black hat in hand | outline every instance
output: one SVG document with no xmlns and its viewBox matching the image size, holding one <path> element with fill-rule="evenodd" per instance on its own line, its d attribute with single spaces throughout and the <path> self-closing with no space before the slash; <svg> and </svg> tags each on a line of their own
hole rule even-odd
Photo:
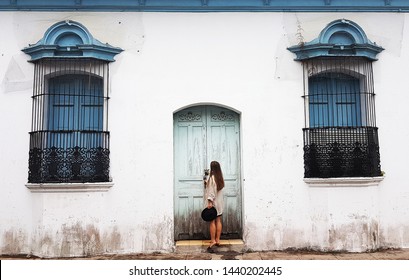
<svg viewBox="0 0 409 280">
<path fill-rule="evenodd" d="M 217 215 L 217 210 L 213 207 L 209 208 L 206 208 L 202 211 L 201 216 L 204 221 L 209 222 L 215 219 L 216 219 Z"/>
</svg>

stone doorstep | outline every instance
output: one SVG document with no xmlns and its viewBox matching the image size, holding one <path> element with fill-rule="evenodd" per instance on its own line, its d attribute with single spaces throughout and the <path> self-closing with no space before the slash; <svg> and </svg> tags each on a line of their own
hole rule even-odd
<svg viewBox="0 0 409 280">
<path fill-rule="evenodd" d="M 205 252 L 210 243 L 210 240 L 182 240 L 180 241 L 176 241 L 176 253 L 194 253 Z M 221 240 L 219 247 L 215 246 L 214 249 L 215 251 L 226 252 L 228 251 L 243 252 L 244 244 L 243 240 L 239 239 L 231 239 L 227 240 Z"/>
</svg>

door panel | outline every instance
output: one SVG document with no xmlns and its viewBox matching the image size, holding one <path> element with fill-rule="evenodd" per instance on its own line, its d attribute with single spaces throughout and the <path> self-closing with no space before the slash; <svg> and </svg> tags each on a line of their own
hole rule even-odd
<svg viewBox="0 0 409 280">
<path fill-rule="evenodd" d="M 224 196 L 225 206 L 223 216 L 223 237 L 241 238 L 241 208 L 239 138 L 239 115 L 229 110 L 213 106 L 197 106 L 176 113 L 174 117 L 175 169 L 175 239 L 198 239 L 209 238 L 208 225 L 200 219 L 200 214 L 204 205 L 204 199 L 203 170 L 209 167 L 211 161 L 215 160 L 220 162 L 225 180 Z"/>
<path fill-rule="evenodd" d="M 224 177 L 225 182 L 225 186 L 223 190 L 224 194 L 223 229 L 222 234 L 227 237 L 232 238 L 237 238 L 241 237 L 241 202 L 239 172 L 239 116 L 232 111 L 216 107 L 209 107 L 207 116 L 208 148 L 208 167 L 211 161 L 215 160 L 220 163 Z"/>
</svg>

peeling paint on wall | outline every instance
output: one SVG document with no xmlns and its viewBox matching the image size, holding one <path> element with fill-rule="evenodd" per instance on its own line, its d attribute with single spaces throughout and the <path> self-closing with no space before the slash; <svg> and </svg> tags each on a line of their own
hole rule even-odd
<svg viewBox="0 0 409 280">
<path fill-rule="evenodd" d="M 27 62 L 23 56 L 24 55 L 19 55 L 21 56 L 11 58 L 2 82 L 2 86 L 4 87 L 4 92 L 7 93 L 21 91 L 28 90 L 32 88 L 33 78 L 25 74 L 25 69 L 28 67 Z M 25 66 L 23 70 L 21 64 Z"/>
</svg>

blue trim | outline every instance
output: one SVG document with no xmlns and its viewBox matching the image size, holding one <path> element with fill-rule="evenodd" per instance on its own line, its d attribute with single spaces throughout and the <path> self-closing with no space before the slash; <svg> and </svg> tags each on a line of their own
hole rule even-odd
<svg viewBox="0 0 409 280">
<path fill-rule="evenodd" d="M 405 12 L 409 12 L 409 4 L 407 0 L 300 0 L 83 0 L 39 0 L 35 1 L 31 0 L 0 0 L 0 11 L 63 11 L 135 11 L 158 12 L 238 12 L 242 11 L 265 12 L 277 12 L 281 11 L 288 12 Z"/>
<path fill-rule="evenodd" d="M 33 61 L 44 58 L 65 57 L 90 58 L 94 58 L 107 61 L 114 61 L 114 56 L 123 51 L 122 49 L 110 46 L 109 44 L 104 44 L 94 38 L 88 30 L 84 26 L 77 22 L 71 21 L 63 21 L 55 24 L 48 29 L 41 40 L 35 44 L 25 48 L 22 51 L 31 56 L 31 61 Z"/>
<path fill-rule="evenodd" d="M 287 48 L 289 50 L 297 55 L 296 60 L 304 60 L 316 57 L 327 56 L 354 56 L 365 57 L 371 60 L 377 60 L 376 55 L 385 49 L 370 41 L 361 27 L 357 24 L 351 21 L 343 19 L 332 21 L 323 29 L 319 35 L 319 37 L 308 43 L 300 42 L 300 44 Z"/>
</svg>

